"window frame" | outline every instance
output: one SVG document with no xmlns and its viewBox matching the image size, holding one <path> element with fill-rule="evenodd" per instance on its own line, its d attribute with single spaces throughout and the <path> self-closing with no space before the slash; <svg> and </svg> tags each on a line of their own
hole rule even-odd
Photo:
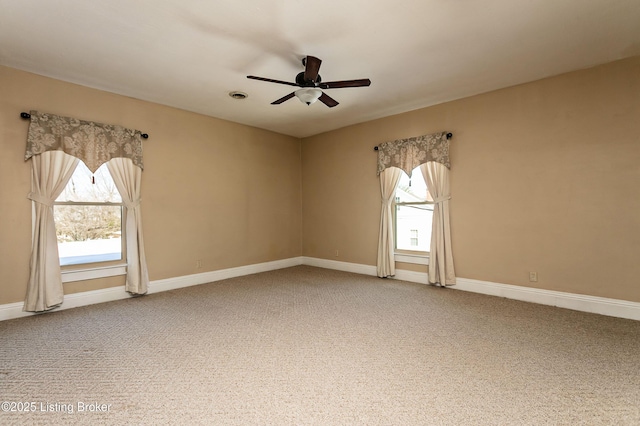
<svg viewBox="0 0 640 426">
<path fill-rule="evenodd" d="M 96 206 L 101 207 L 112 206 L 116 206 L 120 207 L 120 224 L 121 246 L 121 259 L 109 260 L 62 265 L 60 267 L 63 283 L 87 280 L 122 275 L 126 275 L 127 271 L 126 234 L 126 207 L 123 201 L 119 202 L 79 201 L 53 201 L 53 210 L 57 206 Z M 110 171 L 106 168 L 107 173 L 111 176 Z M 76 167 L 80 167 L 80 161 Z M 55 222 L 55 213 L 54 215 L 54 224 Z"/>
<path fill-rule="evenodd" d="M 430 251 L 398 249 L 397 244 L 397 211 L 399 206 L 417 206 L 430 205 L 434 206 L 436 202 L 427 200 L 421 201 L 401 202 L 397 201 L 397 198 L 394 193 L 392 204 L 393 227 L 394 233 L 394 258 L 395 262 L 411 263 L 414 264 L 429 265 Z M 415 168 L 412 174 L 415 174 Z M 403 170 L 402 174 L 406 174 Z"/>
</svg>

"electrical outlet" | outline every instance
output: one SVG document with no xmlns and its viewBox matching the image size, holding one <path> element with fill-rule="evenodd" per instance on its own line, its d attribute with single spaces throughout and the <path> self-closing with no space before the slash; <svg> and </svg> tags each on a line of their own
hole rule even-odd
<svg viewBox="0 0 640 426">
<path fill-rule="evenodd" d="M 537 282 L 538 280 L 538 276 L 537 272 L 533 271 L 531 272 L 529 272 L 529 281 L 532 282 Z"/>
<path fill-rule="evenodd" d="M 335 251 L 335 257 L 339 257 L 339 251 L 337 248 Z"/>
<path fill-rule="evenodd" d="M 203 260 L 200 259 L 196 260 L 196 267 L 197 269 L 201 269 L 202 267 L 202 261 Z"/>
</svg>

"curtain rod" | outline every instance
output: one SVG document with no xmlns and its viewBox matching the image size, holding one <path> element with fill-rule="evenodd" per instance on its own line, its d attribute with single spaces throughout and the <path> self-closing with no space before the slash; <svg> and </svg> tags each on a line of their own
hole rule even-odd
<svg viewBox="0 0 640 426">
<path fill-rule="evenodd" d="M 21 118 L 26 119 L 30 119 L 31 117 L 31 115 L 30 114 L 25 112 L 21 112 L 20 115 Z M 148 139 L 149 135 L 145 133 L 142 133 L 141 136 L 142 138 L 147 139 Z"/>
<path fill-rule="evenodd" d="M 452 133 L 447 133 L 446 136 L 447 139 L 451 139 L 453 135 Z M 374 148 L 375 151 L 378 151 L 380 147 L 376 146 Z"/>
</svg>

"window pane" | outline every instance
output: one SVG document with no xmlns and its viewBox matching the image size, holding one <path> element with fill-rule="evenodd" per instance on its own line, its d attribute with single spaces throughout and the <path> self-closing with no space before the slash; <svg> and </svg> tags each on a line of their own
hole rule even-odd
<svg viewBox="0 0 640 426">
<path fill-rule="evenodd" d="M 427 186 L 420 170 L 420 165 L 411 171 L 411 179 L 407 174 L 403 172 L 398 183 L 398 187 L 396 190 L 396 202 L 401 203 L 409 203 L 419 201 L 428 201 Z"/>
<path fill-rule="evenodd" d="M 110 202 L 119 203 L 123 201 L 117 189 L 105 163 L 93 175 L 84 163 L 80 161 L 70 180 L 61 194 L 56 200 L 58 202 Z"/>
<path fill-rule="evenodd" d="M 427 190 L 425 181 L 419 168 L 419 166 L 412 171 L 412 175 L 411 179 L 407 174 L 403 172 L 400 179 L 396 192 L 396 202 L 412 202 L 427 201 Z"/>
<path fill-rule="evenodd" d="M 426 205 L 408 205 L 396 206 L 396 248 L 400 250 L 429 251 L 430 247 L 432 221 L 433 209 L 433 205 L 430 204 Z"/>
<path fill-rule="evenodd" d="M 430 246 L 433 204 L 406 204 L 404 205 L 396 205 L 395 215 L 396 233 L 395 231 L 396 249 L 429 252 Z M 427 201 L 431 201 L 425 181 L 418 166 L 412 172 L 411 178 L 403 171 L 396 192 L 396 203 L 421 203 Z"/>
<path fill-rule="evenodd" d="M 66 205 L 54 205 L 54 212 L 60 261 L 60 266 L 75 264 L 98 262 L 122 259 L 122 246 L 121 242 L 122 224 L 122 206 L 106 206 L 92 205 L 88 206 Z"/>
</svg>

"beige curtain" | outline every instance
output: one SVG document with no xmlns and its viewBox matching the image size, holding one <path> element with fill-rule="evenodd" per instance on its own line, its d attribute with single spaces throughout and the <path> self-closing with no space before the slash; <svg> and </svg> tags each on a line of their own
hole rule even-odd
<svg viewBox="0 0 640 426">
<path fill-rule="evenodd" d="M 29 311 L 43 311 L 59 305 L 63 299 L 63 293 L 52 203 L 60 194 L 73 173 L 79 158 L 94 173 L 100 165 L 116 159 L 109 169 L 126 206 L 127 268 L 127 291 L 136 294 L 145 294 L 149 280 L 143 245 L 139 203 L 140 199 L 140 179 L 143 166 L 141 131 L 116 126 L 32 111 L 25 154 L 25 161 L 32 157 L 33 187 L 29 198 L 35 202 L 34 228 L 30 276 L 24 310 Z"/>
<path fill-rule="evenodd" d="M 53 203 L 63 190 L 74 172 L 79 160 L 61 151 L 48 151 L 38 155 L 34 156 L 32 160 L 32 184 L 31 192 L 27 197 L 33 201 L 34 211 L 34 219 L 32 233 L 32 245 L 30 265 L 30 274 L 23 311 L 42 312 L 53 308 L 61 304 L 63 300 L 63 291 L 53 210 Z"/>
<path fill-rule="evenodd" d="M 377 277 L 386 277 L 395 275 L 394 244 L 394 231 L 392 209 L 393 199 L 395 195 L 395 191 L 400 179 L 402 172 L 399 168 L 393 167 L 389 167 L 380 172 L 381 205 L 381 214 L 379 236 L 377 262 Z"/>
<path fill-rule="evenodd" d="M 448 285 L 453 285 L 456 283 L 451 243 L 449 206 L 450 194 L 449 169 L 444 165 L 436 162 L 428 162 L 420 165 L 420 169 L 424 177 L 429 192 L 433 198 L 435 204 L 433 213 L 432 232 L 429 265 L 429 283 L 443 286 Z"/>
<path fill-rule="evenodd" d="M 134 294 L 143 294 L 147 292 L 149 281 L 143 239 L 140 203 L 142 170 L 128 158 L 113 158 L 107 164 L 110 173 L 126 207 L 126 223 L 125 228 L 126 236 L 127 274 L 125 287 L 128 292 Z"/>
</svg>

